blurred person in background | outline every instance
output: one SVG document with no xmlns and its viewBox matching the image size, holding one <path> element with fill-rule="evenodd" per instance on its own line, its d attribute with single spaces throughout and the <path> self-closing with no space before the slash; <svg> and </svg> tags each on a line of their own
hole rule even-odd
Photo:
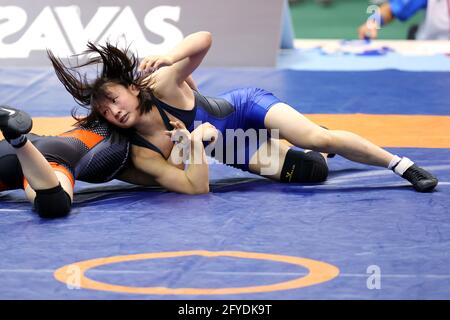
<svg viewBox="0 0 450 320">
<path fill-rule="evenodd" d="M 359 27 L 358 32 L 359 38 L 363 39 L 367 38 L 374 39 L 378 37 L 378 32 L 379 28 L 390 23 L 395 19 L 402 21 L 406 21 L 412 17 L 420 10 L 426 10 L 425 20 L 419 26 L 414 25 L 409 29 L 407 39 L 426 40 L 450 40 L 450 0 L 389 0 L 381 4 L 378 12 L 373 15 L 363 24 Z"/>
</svg>

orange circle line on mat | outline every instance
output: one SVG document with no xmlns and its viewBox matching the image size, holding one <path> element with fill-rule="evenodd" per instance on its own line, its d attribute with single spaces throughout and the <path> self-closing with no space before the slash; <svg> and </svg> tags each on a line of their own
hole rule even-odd
<svg viewBox="0 0 450 320">
<path fill-rule="evenodd" d="M 106 291 L 136 294 L 179 295 L 220 295 L 250 293 L 267 292 L 292 289 L 304 287 L 326 282 L 338 276 L 339 272 L 338 268 L 330 264 L 310 259 L 290 256 L 238 251 L 217 251 L 193 250 L 186 251 L 151 253 L 117 256 L 87 260 L 67 265 L 56 270 L 54 275 L 57 280 L 64 283 L 69 284 L 74 275 L 74 270 L 78 270 L 80 279 L 79 284 L 81 288 Z M 241 287 L 217 288 L 178 288 L 156 287 L 133 287 L 110 284 L 93 280 L 86 276 L 85 272 L 93 268 L 110 264 L 122 262 L 166 258 L 184 257 L 185 256 L 224 257 L 231 257 L 249 259 L 265 260 L 291 264 L 307 268 L 308 274 L 304 276 L 288 281 L 276 283 L 268 285 Z"/>
</svg>

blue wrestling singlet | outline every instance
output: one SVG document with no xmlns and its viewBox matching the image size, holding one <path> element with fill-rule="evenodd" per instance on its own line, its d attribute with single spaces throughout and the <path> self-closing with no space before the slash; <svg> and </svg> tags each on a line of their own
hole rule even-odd
<svg viewBox="0 0 450 320">
<path fill-rule="evenodd" d="M 225 93 L 216 98 L 206 97 L 195 91 L 195 107 L 191 110 L 182 110 L 173 107 L 155 98 L 155 103 L 168 130 L 174 129 L 170 124 L 167 116 L 162 110 L 166 111 L 184 123 L 186 127 L 191 132 L 202 123 L 208 122 L 215 126 L 223 137 L 222 145 L 216 144 L 215 148 L 209 155 L 226 164 L 248 171 L 249 169 L 248 165 L 251 157 L 259 147 L 268 137 L 260 135 L 258 130 L 265 129 L 264 120 L 267 113 L 271 106 L 281 101 L 271 93 L 265 90 L 257 88 L 240 88 Z M 142 137 L 135 136 L 135 139 L 131 143 L 152 149 L 162 154 L 157 147 L 147 141 L 143 141 Z M 256 141 L 249 141 L 250 131 L 255 129 Z M 238 132 L 243 133 L 245 130 L 249 135 L 242 140 L 243 135 L 241 133 L 237 138 Z M 230 156 L 230 151 L 234 154 Z"/>
</svg>

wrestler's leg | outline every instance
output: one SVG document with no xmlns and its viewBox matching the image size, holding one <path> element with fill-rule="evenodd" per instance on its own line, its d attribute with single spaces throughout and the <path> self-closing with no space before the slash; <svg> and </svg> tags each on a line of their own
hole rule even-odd
<svg viewBox="0 0 450 320">
<path fill-rule="evenodd" d="M 335 153 L 353 161 L 387 168 L 394 155 L 363 138 L 353 133 L 339 130 L 326 130 L 308 119 L 296 110 L 284 103 L 278 103 L 271 107 L 266 115 L 265 122 L 266 127 L 270 129 L 279 129 L 280 137 L 287 140 L 298 147 L 305 148 L 328 153 Z"/>
<path fill-rule="evenodd" d="M 20 163 L 23 174 L 27 182 L 25 189 L 27 196 L 34 204 L 38 212 L 42 217 L 53 218 L 67 215 L 70 210 L 73 192 L 73 186 L 67 184 L 67 177 L 56 174 L 51 166 L 42 154 L 28 139 L 25 135 L 31 130 L 32 122 L 28 114 L 19 110 L 9 107 L 0 107 L 0 129 L 7 140 L 12 146 L 11 150 L 15 153 Z M 49 203 L 50 200 L 55 203 Z"/>
<path fill-rule="evenodd" d="M 438 181 L 435 177 L 423 169 L 415 165 L 412 161 L 407 158 L 400 158 L 381 148 L 361 137 L 353 133 L 339 130 L 327 130 L 314 123 L 297 111 L 285 103 L 277 103 L 270 108 L 267 113 L 264 120 L 266 128 L 271 129 L 278 129 L 280 137 L 285 139 L 296 146 L 321 152 L 331 153 L 335 153 L 353 161 L 371 165 L 383 167 L 391 169 L 396 173 L 411 182 L 417 191 L 425 192 L 433 190 Z"/>
<path fill-rule="evenodd" d="M 299 150 L 294 148 L 289 144 L 284 141 L 273 139 L 269 139 L 260 146 L 250 159 L 249 167 L 249 171 L 278 181 L 290 183 L 317 183 L 325 181 L 328 175 L 327 154 L 322 154 L 318 152 L 309 150 L 305 151 Z"/>
</svg>

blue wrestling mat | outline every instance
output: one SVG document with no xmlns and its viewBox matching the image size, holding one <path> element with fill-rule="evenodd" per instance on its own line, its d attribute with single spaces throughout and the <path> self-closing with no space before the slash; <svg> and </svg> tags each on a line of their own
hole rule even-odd
<svg viewBox="0 0 450 320">
<path fill-rule="evenodd" d="M 305 113 L 332 113 L 405 114 L 450 115 L 449 91 L 450 85 L 450 72 L 410 72 L 394 70 L 341 72 L 333 71 L 302 71 L 283 69 L 223 68 L 205 68 L 197 70 L 194 74 L 194 78 L 203 94 L 214 96 L 239 87 L 260 87 L 273 93 L 281 99 Z M 35 69 L 0 69 L 0 91 L 2 103 L 19 106 L 34 116 L 69 116 L 71 110 L 76 104 L 50 69 Z"/>
<path fill-rule="evenodd" d="M 196 196 L 180 195 L 157 188 L 141 188 L 118 182 L 96 185 L 77 183 L 74 208 L 69 218 L 50 221 L 41 220 L 30 208 L 21 191 L 0 193 L 0 299 L 450 299 L 450 148 L 387 148 L 393 153 L 409 157 L 441 179 L 436 191 L 427 195 L 414 192 L 408 183 L 387 170 L 352 163 L 340 157 L 329 160 L 330 174 L 327 183 L 311 185 L 288 185 L 275 182 L 219 164 L 211 165 L 211 194 Z M 450 73 L 385 71 L 361 72 L 327 72 L 266 69 L 203 69 L 194 74 L 202 92 L 211 96 L 238 86 L 258 86 L 269 90 L 304 113 L 354 113 L 420 115 L 450 115 Z M 68 116 L 73 103 L 50 70 L 23 70 L 1 69 L 0 74 L 0 94 L 5 103 L 22 106 L 34 116 Z"/>
</svg>

